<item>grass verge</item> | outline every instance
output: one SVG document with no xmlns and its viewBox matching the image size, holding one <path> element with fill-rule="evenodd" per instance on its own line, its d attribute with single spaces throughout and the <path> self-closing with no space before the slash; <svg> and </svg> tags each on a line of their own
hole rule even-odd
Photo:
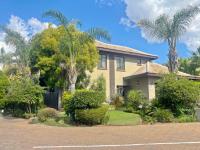
<svg viewBox="0 0 200 150">
<path fill-rule="evenodd" d="M 136 125 L 141 124 L 142 120 L 141 122 L 141 117 L 137 114 L 124 112 L 122 111 L 116 110 L 112 110 L 108 112 L 109 118 L 107 125 Z"/>
</svg>

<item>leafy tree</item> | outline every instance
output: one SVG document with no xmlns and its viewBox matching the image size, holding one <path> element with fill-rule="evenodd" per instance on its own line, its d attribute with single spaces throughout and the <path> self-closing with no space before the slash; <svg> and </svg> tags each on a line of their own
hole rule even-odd
<svg viewBox="0 0 200 150">
<path fill-rule="evenodd" d="M 45 85 L 47 85 L 52 88 L 57 87 L 61 88 L 65 87 L 68 83 L 68 71 L 66 65 L 70 61 L 68 51 L 64 50 L 66 49 L 64 44 L 63 39 L 66 35 L 62 26 L 55 28 L 50 27 L 34 37 L 32 41 L 31 56 L 31 62 L 32 70 L 36 68 L 40 70 L 41 79 L 45 82 Z M 82 82 L 85 80 L 86 76 L 85 70 L 90 70 L 91 72 L 94 67 L 95 67 L 98 60 L 98 52 L 94 43 L 90 42 L 86 42 L 80 46 L 81 50 L 76 52 L 76 60 L 77 64 L 76 65 L 78 73 L 78 81 L 77 86 L 79 87 L 84 86 Z M 83 33 L 77 30 L 76 30 L 74 26 L 71 26 L 71 31 L 74 38 L 80 34 L 82 34 Z M 74 42 L 78 42 L 74 40 Z"/>
<path fill-rule="evenodd" d="M 51 88 L 58 87 L 63 87 L 62 82 L 63 84 L 65 83 L 61 74 L 63 74 L 61 71 L 61 66 L 59 65 L 60 61 L 60 51 L 59 47 L 60 43 L 60 38 L 64 35 L 61 35 L 62 31 L 63 30 L 61 28 L 57 29 L 50 27 L 49 28 L 45 30 L 41 33 L 34 36 L 31 42 L 30 59 L 31 69 L 33 73 L 38 71 L 39 69 L 40 75 L 40 84 L 44 86 L 47 86 Z"/>
<path fill-rule="evenodd" d="M 62 32 L 66 35 L 62 38 L 60 47 L 62 52 L 62 53 L 65 57 L 62 62 L 62 65 L 63 69 L 67 71 L 67 74 L 69 86 L 69 90 L 72 92 L 76 91 L 75 90 L 75 86 L 77 79 L 78 76 L 80 72 L 80 69 L 84 70 L 86 69 L 91 71 L 96 64 L 92 63 L 92 66 L 91 64 L 91 60 L 88 58 L 92 58 L 95 56 L 91 55 L 92 53 L 96 54 L 96 50 L 94 42 L 95 42 L 95 38 L 100 39 L 105 39 L 110 40 L 110 37 L 106 31 L 102 29 L 98 28 L 92 28 L 90 29 L 86 32 L 81 32 L 77 30 L 76 26 L 81 24 L 80 23 L 79 21 L 73 21 L 75 20 L 70 21 L 60 12 L 52 10 L 50 10 L 44 13 L 45 18 L 46 17 L 51 17 L 55 19 L 58 23 L 58 25 L 62 27 L 64 32 Z M 82 50 L 87 48 L 87 51 Z M 87 57 L 90 56 L 92 57 Z"/>
<path fill-rule="evenodd" d="M 29 64 L 29 54 L 30 46 L 28 41 L 27 41 L 17 32 L 7 28 L 8 27 L 1 27 L 1 31 L 2 30 L 6 33 L 5 40 L 6 43 L 11 45 L 15 47 L 15 51 L 12 53 L 5 53 L 4 49 L 1 49 L 1 62 L 5 64 L 3 65 L 13 66 L 14 64 L 18 64 L 14 66 L 16 66 L 20 74 L 25 75 L 29 74 L 30 73 L 28 68 Z"/>
<path fill-rule="evenodd" d="M 36 84 L 29 78 L 16 78 L 9 83 L 11 83 L 8 89 L 8 91 L 5 97 L 5 102 L 7 105 L 12 104 L 14 107 L 14 109 L 19 109 L 20 107 L 18 106 L 22 105 L 20 106 L 24 105 L 26 109 L 27 110 L 22 110 L 29 113 L 35 112 L 35 111 L 39 106 L 42 102 L 43 98 L 43 88 Z"/>
<path fill-rule="evenodd" d="M 194 82 L 184 78 L 178 77 L 174 74 L 168 74 L 170 75 L 165 75 L 163 78 L 158 81 L 157 82 L 156 91 L 156 95 L 158 99 L 158 104 L 162 107 L 166 109 L 170 109 L 175 115 L 187 114 L 189 113 L 190 114 L 194 112 L 194 108 L 198 102 L 200 97 L 199 96 L 200 89 L 198 84 L 194 83 Z"/>
<path fill-rule="evenodd" d="M 173 17 L 171 19 L 168 15 L 164 14 L 158 17 L 156 20 L 152 21 L 151 21 L 147 19 L 140 20 L 138 24 L 140 26 L 139 27 L 143 28 L 146 33 L 151 37 L 158 40 L 165 41 L 168 43 L 169 48 L 169 52 L 168 56 L 169 60 L 169 70 L 172 72 L 176 72 L 178 69 L 178 58 L 176 48 L 177 42 L 180 38 L 186 31 L 195 15 L 199 13 L 199 7 L 195 6 L 193 7 L 189 7 L 181 10 L 175 13 Z"/>
</svg>

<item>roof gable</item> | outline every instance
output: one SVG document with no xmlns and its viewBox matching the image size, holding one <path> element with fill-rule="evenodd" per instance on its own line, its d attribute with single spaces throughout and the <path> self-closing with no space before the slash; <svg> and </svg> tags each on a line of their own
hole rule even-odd
<svg viewBox="0 0 200 150">
<path fill-rule="evenodd" d="M 144 57 L 149 58 L 153 60 L 158 58 L 158 56 L 143 52 L 129 47 L 117 45 L 109 44 L 95 40 L 97 41 L 95 41 L 96 43 L 97 48 L 100 48 L 98 49 L 103 51 L 116 53 L 129 55 L 134 56 Z"/>
</svg>

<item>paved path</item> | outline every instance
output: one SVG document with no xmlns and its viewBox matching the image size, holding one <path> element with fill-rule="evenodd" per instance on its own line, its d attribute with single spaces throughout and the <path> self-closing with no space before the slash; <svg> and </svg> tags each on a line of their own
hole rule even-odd
<svg viewBox="0 0 200 150">
<path fill-rule="evenodd" d="M 44 150 L 48 149 L 63 150 L 131 150 L 135 149 L 140 150 L 174 150 L 178 149 L 183 150 L 193 149 L 200 150 L 200 123 L 176 124 L 161 124 L 153 125 L 125 126 L 117 126 L 113 127 L 111 126 L 103 127 L 105 126 L 93 127 L 54 127 L 42 125 L 32 125 L 28 124 L 26 120 L 20 119 L 6 119 L 0 118 L 0 150 Z"/>
</svg>

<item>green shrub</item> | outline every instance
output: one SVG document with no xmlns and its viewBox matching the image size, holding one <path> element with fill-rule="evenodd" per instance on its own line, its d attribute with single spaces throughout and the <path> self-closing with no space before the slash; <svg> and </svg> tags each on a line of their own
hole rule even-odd
<svg viewBox="0 0 200 150">
<path fill-rule="evenodd" d="M 105 94 L 106 90 L 106 81 L 103 75 L 101 75 L 94 81 L 93 82 L 91 86 L 91 90 L 102 92 L 104 92 Z"/>
<path fill-rule="evenodd" d="M 35 114 L 25 113 L 24 112 L 23 116 L 25 119 L 29 119 L 35 117 L 36 115 Z"/>
<path fill-rule="evenodd" d="M 168 122 L 172 122 L 174 118 L 174 117 L 171 111 L 170 111 L 166 109 L 156 109 L 158 110 L 154 112 L 153 117 L 159 122 L 165 123 Z"/>
<path fill-rule="evenodd" d="M 158 99 L 158 102 L 160 106 L 166 109 L 170 109 L 176 116 L 178 116 L 182 114 L 190 114 L 194 112 L 194 108 L 196 105 L 199 99 L 199 96 L 200 90 L 199 86 L 192 81 L 189 80 L 184 78 L 177 77 L 176 75 L 172 74 L 168 75 L 166 75 L 161 79 L 158 81 L 157 82 L 156 91 L 156 95 Z M 187 110 L 186 112 L 184 111 Z"/>
<path fill-rule="evenodd" d="M 7 92 L 8 88 L 10 84 L 8 79 L 6 75 L 1 71 L 0 72 L 0 101 L 4 98 Z"/>
<path fill-rule="evenodd" d="M 70 103 L 70 107 L 75 110 L 76 109 L 83 109 L 96 108 L 100 106 L 101 106 L 101 105 L 105 100 L 105 94 L 102 92 L 93 91 L 89 90 L 78 90 L 80 91 L 76 91 Z"/>
<path fill-rule="evenodd" d="M 47 120 L 48 119 L 56 119 L 58 117 L 58 113 L 56 109 L 50 108 L 46 108 L 39 110 L 39 111 L 37 115 L 39 121 L 43 122 Z"/>
<path fill-rule="evenodd" d="M 113 105 L 117 107 L 120 107 L 124 105 L 124 98 L 121 96 L 117 94 L 115 96 L 114 94 L 111 98 L 111 105 Z"/>
<path fill-rule="evenodd" d="M 89 125 L 91 125 L 102 124 L 102 122 L 103 124 L 105 117 L 107 121 L 109 119 L 106 116 L 106 114 L 108 110 L 108 106 L 105 105 L 98 108 L 90 109 L 77 109 L 75 112 L 75 121 L 78 123 Z"/>
<path fill-rule="evenodd" d="M 192 115 L 182 115 L 178 117 L 177 120 L 179 123 L 192 122 L 193 122 L 197 121 L 196 117 L 195 117 Z"/>
<path fill-rule="evenodd" d="M 133 113 L 135 110 L 130 106 L 127 107 L 123 110 L 124 112 Z"/>
<path fill-rule="evenodd" d="M 62 105 L 67 115 L 68 113 L 69 115 L 69 109 L 70 103 L 73 97 L 73 96 L 74 95 L 69 92 L 65 91 L 63 94 L 62 101 Z"/>
<path fill-rule="evenodd" d="M 0 99 L 0 110 L 3 109 L 4 109 L 5 105 L 5 101 L 2 99 Z"/>
<path fill-rule="evenodd" d="M 126 105 L 133 108 L 135 110 L 139 110 L 146 107 L 148 105 L 148 101 L 144 96 L 142 92 L 140 91 L 130 90 L 132 91 L 129 91 L 127 98 Z"/>
<path fill-rule="evenodd" d="M 152 116 L 145 115 L 142 119 L 144 123 L 150 123 L 151 124 L 156 123 L 157 120 L 155 120 L 157 119 Z"/>
<path fill-rule="evenodd" d="M 36 84 L 29 78 L 21 78 L 13 80 L 12 80 L 8 89 L 8 91 L 5 96 L 5 110 L 13 110 L 13 113 L 15 109 L 20 109 L 25 112 L 32 113 L 36 112 L 43 100 L 43 92 L 44 94 L 43 88 Z"/>
</svg>

